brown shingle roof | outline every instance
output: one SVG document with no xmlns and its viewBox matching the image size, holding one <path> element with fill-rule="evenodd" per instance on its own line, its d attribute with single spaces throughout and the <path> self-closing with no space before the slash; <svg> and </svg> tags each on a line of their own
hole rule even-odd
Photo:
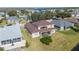
<svg viewBox="0 0 79 59">
<path fill-rule="evenodd" d="M 33 33 L 34 32 L 38 32 L 37 28 L 30 23 L 27 23 L 25 26 L 25 28 L 29 31 L 27 32 Z"/>
<path fill-rule="evenodd" d="M 32 24 L 38 27 L 40 26 L 49 25 L 50 23 L 45 20 L 40 20 L 42 21 L 33 22 Z"/>
<path fill-rule="evenodd" d="M 42 29 L 38 31 L 40 32 L 47 32 L 52 30 L 54 28 L 49 28 L 47 29 Z"/>
<path fill-rule="evenodd" d="M 38 26 L 50 25 L 50 23 L 45 20 L 41 20 L 41 21 L 31 23 L 27 23 L 25 26 L 25 27 L 28 31 L 28 32 L 32 34 L 32 33 L 39 32 L 46 32 L 52 30 L 52 28 L 46 29 L 44 29 L 38 30 Z"/>
</svg>

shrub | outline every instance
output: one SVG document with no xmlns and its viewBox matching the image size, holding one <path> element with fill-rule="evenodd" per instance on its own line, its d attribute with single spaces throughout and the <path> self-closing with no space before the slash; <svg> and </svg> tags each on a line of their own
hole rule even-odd
<svg viewBox="0 0 79 59">
<path fill-rule="evenodd" d="M 40 41 L 45 44 L 48 45 L 52 42 L 52 40 L 50 36 L 46 36 L 42 38 L 41 37 Z"/>
<path fill-rule="evenodd" d="M 28 42 L 26 40 L 26 48 L 28 48 L 30 46 Z"/>
<path fill-rule="evenodd" d="M 75 24 L 74 28 L 73 26 L 72 28 L 75 32 L 79 32 L 79 24 Z"/>
<path fill-rule="evenodd" d="M 1 23 L 2 23 L 1 19 L 0 22 Z"/>
<path fill-rule="evenodd" d="M 4 51 L 4 48 L 0 47 L 0 51 Z"/>
<path fill-rule="evenodd" d="M 75 27 L 78 28 L 79 28 L 79 24 L 75 24 Z"/>
</svg>

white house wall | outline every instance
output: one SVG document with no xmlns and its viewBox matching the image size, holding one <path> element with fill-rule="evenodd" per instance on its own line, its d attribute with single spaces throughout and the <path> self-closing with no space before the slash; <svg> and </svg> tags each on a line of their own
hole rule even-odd
<svg viewBox="0 0 79 59">
<path fill-rule="evenodd" d="M 35 32 L 37 33 L 32 33 L 32 38 L 39 37 L 40 36 L 39 32 Z"/>
<path fill-rule="evenodd" d="M 54 28 L 51 32 L 51 34 L 55 33 L 56 30 Z"/>
<path fill-rule="evenodd" d="M 25 46 L 25 40 L 21 40 L 21 42 L 18 42 L 14 43 L 13 47 L 12 44 L 1 45 L 0 47 L 3 47 L 5 51 L 6 50 L 10 50 L 16 48 Z"/>
<path fill-rule="evenodd" d="M 64 27 L 60 27 L 61 32 L 63 29 L 64 31 Z"/>
<path fill-rule="evenodd" d="M 54 24 L 50 25 L 47 25 L 47 28 L 54 28 Z"/>
<path fill-rule="evenodd" d="M 37 28 L 40 30 L 41 27 L 53 28 L 54 28 L 54 24 L 50 25 L 40 26 Z"/>
<path fill-rule="evenodd" d="M 52 28 L 54 28 L 54 24 L 52 24 Z"/>
</svg>

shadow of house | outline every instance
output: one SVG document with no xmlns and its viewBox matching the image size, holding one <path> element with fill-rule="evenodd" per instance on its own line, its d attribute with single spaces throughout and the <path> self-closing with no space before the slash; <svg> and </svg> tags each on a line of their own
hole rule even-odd
<svg viewBox="0 0 79 59">
<path fill-rule="evenodd" d="M 75 47 L 70 50 L 72 51 L 79 51 L 79 42 Z"/>
</svg>

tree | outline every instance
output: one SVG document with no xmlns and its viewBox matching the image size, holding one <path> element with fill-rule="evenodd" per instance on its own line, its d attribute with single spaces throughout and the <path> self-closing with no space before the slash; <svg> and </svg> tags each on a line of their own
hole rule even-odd
<svg viewBox="0 0 79 59">
<path fill-rule="evenodd" d="M 53 12 L 49 11 L 47 11 L 44 13 L 45 19 L 52 19 L 54 15 Z"/>
<path fill-rule="evenodd" d="M 55 16 L 58 17 L 64 18 L 71 17 L 71 13 L 72 11 L 73 10 L 69 9 L 65 8 L 67 9 L 61 9 L 64 11 L 59 10 L 59 9 L 55 11 Z"/>
<path fill-rule="evenodd" d="M 0 47 L 0 51 L 4 51 L 4 48 Z"/>
<path fill-rule="evenodd" d="M 55 12 L 53 12 L 48 10 L 41 12 L 43 11 L 31 13 L 31 15 L 32 21 L 43 20 L 52 19 L 54 16 L 58 18 L 59 17 L 64 18 L 71 17 L 71 10 L 67 9 L 63 9 L 63 11 L 60 10 L 62 9 L 56 9 Z"/>
<path fill-rule="evenodd" d="M 68 12 L 61 12 L 57 13 L 56 17 L 67 18 L 67 17 L 71 17 L 71 14 Z"/>
<path fill-rule="evenodd" d="M 8 15 L 11 16 L 17 16 L 17 11 L 16 10 L 12 10 L 8 12 Z"/>
<path fill-rule="evenodd" d="M 54 15 L 54 13 L 50 11 L 46 11 L 44 12 L 39 12 L 41 13 L 36 12 L 32 13 L 31 16 L 32 20 L 34 21 L 41 20 L 52 19 Z"/>
<path fill-rule="evenodd" d="M 27 40 L 26 42 L 26 47 L 27 49 L 30 45 Z"/>
<path fill-rule="evenodd" d="M 25 13 L 25 9 L 20 11 L 22 12 L 20 13 L 24 14 Z"/>
<path fill-rule="evenodd" d="M 44 44 L 49 45 L 52 41 L 52 40 L 50 36 L 46 36 L 40 39 L 40 41 Z"/>
<path fill-rule="evenodd" d="M 36 12 L 34 13 L 32 13 L 31 16 L 32 20 L 35 21 L 39 20 L 40 16 L 40 14 Z"/>
</svg>

